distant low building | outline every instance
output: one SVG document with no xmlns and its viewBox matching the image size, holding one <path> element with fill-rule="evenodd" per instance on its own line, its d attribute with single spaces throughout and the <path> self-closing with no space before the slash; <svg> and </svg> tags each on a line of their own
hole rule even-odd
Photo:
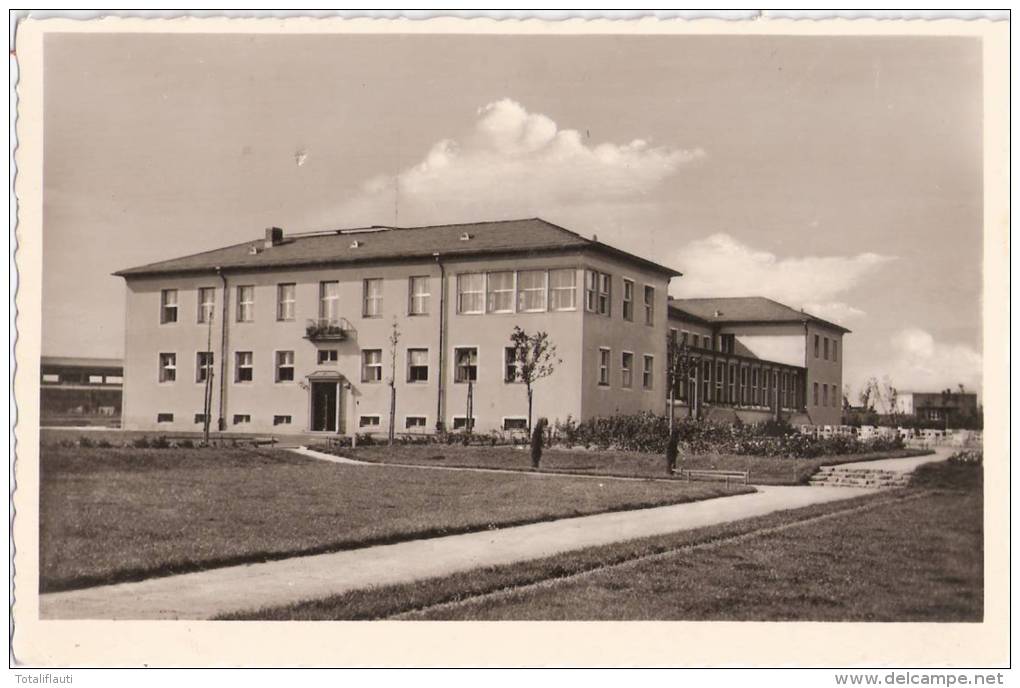
<svg viewBox="0 0 1020 688">
<path fill-rule="evenodd" d="M 977 417 L 979 408 L 976 393 L 946 391 L 940 392 L 898 392 L 896 402 L 897 412 L 923 421 L 943 423 L 950 427 L 961 425 Z"/>
<path fill-rule="evenodd" d="M 120 421 L 123 381 L 123 360 L 113 358 L 98 358 L 41 356 L 41 369 L 40 421 L 42 425 L 117 425 Z"/>
</svg>

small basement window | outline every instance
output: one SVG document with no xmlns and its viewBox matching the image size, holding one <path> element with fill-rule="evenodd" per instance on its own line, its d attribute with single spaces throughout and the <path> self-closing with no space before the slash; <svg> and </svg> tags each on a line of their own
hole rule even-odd
<svg viewBox="0 0 1020 688">
<path fill-rule="evenodd" d="M 425 416 L 407 416 L 405 419 L 405 429 L 425 429 L 427 420 Z"/>
<path fill-rule="evenodd" d="M 288 425 L 292 423 L 292 415 L 274 415 L 273 420 L 273 426 L 284 425 Z"/>
<path fill-rule="evenodd" d="M 376 415 L 363 415 L 359 417 L 359 427 L 363 428 L 370 427 L 378 427 L 380 424 L 380 416 Z"/>
<path fill-rule="evenodd" d="M 233 425 L 243 424 L 247 424 L 251 422 L 251 418 L 250 414 L 234 414 L 233 419 Z"/>
<path fill-rule="evenodd" d="M 204 424 L 206 418 L 204 413 L 194 413 L 194 424 Z"/>
<path fill-rule="evenodd" d="M 520 430 L 527 430 L 527 419 L 522 417 L 515 417 L 511 418 L 503 418 L 503 431 Z"/>
<path fill-rule="evenodd" d="M 454 430 L 460 430 L 467 429 L 469 425 L 465 416 L 454 416 L 452 425 Z M 471 419 L 470 429 L 473 429 L 475 424 L 475 419 Z"/>
<path fill-rule="evenodd" d="M 157 413 L 157 423 L 174 423 L 174 413 Z"/>
</svg>

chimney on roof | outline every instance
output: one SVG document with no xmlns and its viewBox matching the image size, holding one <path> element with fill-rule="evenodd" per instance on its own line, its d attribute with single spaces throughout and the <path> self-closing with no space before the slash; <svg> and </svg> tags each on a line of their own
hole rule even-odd
<svg viewBox="0 0 1020 688">
<path fill-rule="evenodd" d="M 266 249 L 279 245 L 283 242 L 283 229 L 278 227 L 270 227 L 265 229 L 265 243 L 264 245 Z"/>
</svg>

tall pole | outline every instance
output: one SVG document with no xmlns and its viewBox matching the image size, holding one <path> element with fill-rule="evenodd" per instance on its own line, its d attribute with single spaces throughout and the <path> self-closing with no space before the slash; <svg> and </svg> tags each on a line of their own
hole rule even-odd
<svg viewBox="0 0 1020 688">
<path fill-rule="evenodd" d="M 208 445 L 210 438 L 211 395 L 212 385 L 212 373 L 213 369 L 212 362 L 208 359 L 212 354 L 211 340 L 212 338 L 212 324 L 215 307 L 207 309 L 205 314 L 207 321 L 207 340 L 206 355 L 203 362 L 205 377 L 203 416 L 203 429 L 204 443 Z M 206 308 L 203 303 L 202 308 Z"/>
</svg>

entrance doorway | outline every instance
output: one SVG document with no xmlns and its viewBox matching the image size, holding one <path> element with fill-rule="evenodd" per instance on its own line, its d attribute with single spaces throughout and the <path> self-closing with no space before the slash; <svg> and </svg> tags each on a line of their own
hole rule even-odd
<svg viewBox="0 0 1020 688">
<path fill-rule="evenodd" d="M 335 381 L 327 382 L 311 382 L 311 430 L 318 432 L 338 432 L 340 413 L 340 397 L 339 393 L 340 383 Z"/>
</svg>

